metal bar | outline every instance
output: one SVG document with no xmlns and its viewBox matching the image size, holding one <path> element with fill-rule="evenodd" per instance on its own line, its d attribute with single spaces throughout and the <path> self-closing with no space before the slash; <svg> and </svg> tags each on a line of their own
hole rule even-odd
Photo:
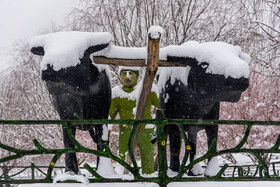
<svg viewBox="0 0 280 187">
<path fill-rule="evenodd" d="M 163 112 L 162 110 L 157 110 L 156 115 L 156 119 L 158 120 L 157 129 L 157 142 L 158 152 L 159 178 L 159 183 L 158 183 L 160 187 L 167 187 L 167 185 L 169 182 L 169 178 L 167 175 L 167 167 L 166 148 L 166 141 L 164 127 L 165 125 L 163 121 L 164 121 L 164 117 Z"/>
<path fill-rule="evenodd" d="M 41 125 L 45 124 L 60 125 L 64 124 L 68 122 L 74 123 L 76 123 L 71 125 L 82 124 L 88 124 L 95 125 L 103 123 L 104 124 L 133 124 L 134 122 L 141 123 L 149 123 L 154 124 L 157 122 L 156 119 L 151 119 L 137 120 L 131 119 L 133 120 L 103 120 L 105 119 L 100 120 L 96 119 L 98 120 L 0 120 L 0 125 L 10 125 L 8 124 L 15 125 Z M 166 118 L 166 123 L 179 124 L 186 124 L 207 125 L 215 125 L 219 124 L 220 125 L 250 125 L 248 124 L 257 125 L 265 125 L 263 126 L 270 125 L 280 125 L 280 121 L 255 121 L 233 120 L 208 120 L 186 119 L 170 119 Z"/>
<path fill-rule="evenodd" d="M 35 170 L 34 163 L 31 163 L 31 169 L 32 179 L 35 179 Z"/>
</svg>

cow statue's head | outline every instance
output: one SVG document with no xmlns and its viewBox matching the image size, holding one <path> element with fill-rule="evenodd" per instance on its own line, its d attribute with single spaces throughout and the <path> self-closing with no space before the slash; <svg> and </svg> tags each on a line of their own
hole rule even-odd
<svg viewBox="0 0 280 187">
<path fill-rule="evenodd" d="M 77 32 L 74 31 L 70 32 L 61 32 L 38 36 L 33 39 L 31 43 L 31 52 L 37 55 L 44 56 L 41 63 L 42 79 L 46 82 L 48 89 L 51 94 L 58 95 L 64 93 L 70 93 L 82 95 L 91 91 L 97 91 L 94 87 L 99 75 L 100 71 L 91 61 L 90 56 L 93 53 L 101 50 L 109 46 L 109 44 L 111 37 L 109 33 L 99 33 Z"/>
<path fill-rule="evenodd" d="M 188 87 L 190 91 L 194 96 L 197 102 L 204 104 L 210 104 L 221 101 L 236 102 L 240 99 L 241 93 L 247 89 L 249 85 L 248 75 L 249 77 L 249 63 L 250 59 L 249 55 L 242 53 L 240 47 L 221 42 L 210 42 L 206 43 L 188 42 L 180 46 L 175 46 L 175 50 L 169 52 L 167 59 L 169 61 L 174 61 L 188 66 L 189 70 L 187 80 Z"/>
</svg>

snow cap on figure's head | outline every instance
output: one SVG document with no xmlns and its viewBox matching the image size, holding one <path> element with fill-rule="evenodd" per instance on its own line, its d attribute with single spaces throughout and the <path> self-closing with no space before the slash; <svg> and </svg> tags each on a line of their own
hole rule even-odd
<svg viewBox="0 0 280 187">
<path fill-rule="evenodd" d="M 118 74 L 119 73 L 120 75 L 122 71 L 126 70 L 135 71 L 133 72 L 138 72 L 138 76 L 139 74 L 139 72 L 141 68 L 139 67 L 135 67 L 123 66 L 119 66 Z"/>
</svg>

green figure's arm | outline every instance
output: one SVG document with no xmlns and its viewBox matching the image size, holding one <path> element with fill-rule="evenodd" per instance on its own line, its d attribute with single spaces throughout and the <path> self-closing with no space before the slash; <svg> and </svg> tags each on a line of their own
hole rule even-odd
<svg viewBox="0 0 280 187">
<path fill-rule="evenodd" d="M 109 116 L 110 114 L 111 119 L 115 119 L 116 116 L 119 111 L 118 107 L 118 103 L 116 99 L 117 98 L 115 98 L 111 100 L 111 106 L 109 112 Z"/>
<path fill-rule="evenodd" d="M 159 106 L 159 99 L 156 93 L 155 92 L 151 92 L 152 101 L 152 105 L 153 105 L 158 108 Z"/>
</svg>

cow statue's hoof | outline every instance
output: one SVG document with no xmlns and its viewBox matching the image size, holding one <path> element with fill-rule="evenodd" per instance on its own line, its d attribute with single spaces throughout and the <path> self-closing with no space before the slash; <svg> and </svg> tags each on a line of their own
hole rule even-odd
<svg viewBox="0 0 280 187">
<path fill-rule="evenodd" d="M 167 171 L 167 175 L 170 177 L 174 177 L 178 175 L 180 173 L 176 171 L 173 171 L 173 170 L 169 168 Z"/>
<path fill-rule="evenodd" d="M 112 165 L 111 159 L 104 157 L 100 157 L 98 168 L 96 172 L 103 177 L 105 177 L 117 175 L 117 174 L 113 166 Z"/>
<path fill-rule="evenodd" d="M 195 164 L 188 172 L 188 176 L 194 176 L 203 175 L 204 174 L 204 170 L 203 169 L 199 163 Z"/>
<path fill-rule="evenodd" d="M 212 177 L 217 175 L 220 170 L 220 167 L 219 166 L 217 157 L 213 157 L 208 163 L 207 167 L 204 174 L 207 177 Z"/>
</svg>

